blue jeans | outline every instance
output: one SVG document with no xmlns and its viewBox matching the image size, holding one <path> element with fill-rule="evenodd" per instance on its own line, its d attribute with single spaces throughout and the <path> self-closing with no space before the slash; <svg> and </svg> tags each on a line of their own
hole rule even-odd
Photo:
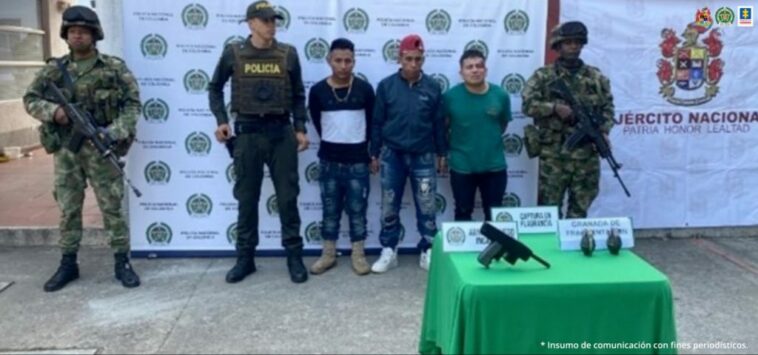
<svg viewBox="0 0 758 355">
<path fill-rule="evenodd" d="M 343 208 L 349 220 L 351 242 L 361 241 L 365 240 L 367 235 L 366 222 L 367 201 L 369 193 L 369 169 L 367 163 L 347 164 L 320 160 L 320 178 L 321 198 L 323 206 L 323 211 L 321 232 L 324 240 L 336 241 L 338 237 Z"/>
<path fill-rule="evenodd" d="M 436 187 L 436 178 L 435 157 L 434 153 L 428 153 L 418 154 L 401 152 L 385 147 L 380 155 L 381 171 L 382 203 L 380 243 L 384 247 L 394 248 L 398 245 L 402 226 L 399 216 L 400 209 L 406 181 L 410 177 L 416 212 L 417 226 L 421 239 L 418 244 L 418 248 L 423 252 L 430 248 L 432 239 L 437 234 L 435 201 Z"/>
</svg>

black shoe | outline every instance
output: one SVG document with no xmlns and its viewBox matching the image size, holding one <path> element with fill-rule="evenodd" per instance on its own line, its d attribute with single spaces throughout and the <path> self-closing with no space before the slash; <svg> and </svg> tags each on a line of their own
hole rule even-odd
<svg viewBox="0 0 758 355">
<path fill-rule="evenodd" d="M 114 253 L 115 265 L 114 270 L 116 279 L 121 281 L 122 285 L 127 288 L 132 288 L 140 286 L 140 280 L 138 276 L 135 272 L 130 264 L 126 253 Z"/>
<path fill-rule="evenodd" d="M 247 276 L 255 272 L 256 270 L 253 253 L 251 252 L 245 252 L 243 256 L 239 251 L 236 263 L 229 271 L 226 276 L 226 283 L 236 283 L 242 280 Z"/>
<path fill-rule="evenodd" d="M 70 282 L 78 278 L 79 278 L 79 271 L 77 263 L 77 254 L 63 254 L 60 265 L 55 274 L 44 284 L 44 292 L 53 292 L 61 289 L 66 286 Z"/>
<path fill-rule="evenodd" d="M 308 273 L 302 259 L 302 247 L 297 249 L 287 250 L 287 264 L 290 276 L 292 282 L 297 283 L 303 283 L 307 281 L 308 277 Z"/>
</svg>

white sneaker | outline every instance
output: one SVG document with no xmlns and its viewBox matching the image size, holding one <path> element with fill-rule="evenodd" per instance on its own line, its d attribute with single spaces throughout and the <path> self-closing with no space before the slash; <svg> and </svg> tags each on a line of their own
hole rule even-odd
<svg viewBox="0 0 758 355">
<path fill-rule="evenodd" d="M 380 258 L 375 262 L 373 264 L 371 268 L 372 272 L 377 273 L 383 273 L 387 271 L 392 268 L 397 267 L 398 263 L 397 258 L 397 253 L 394 248 L 385 247 L 382 248 Z"/>
<path fill-rule="evenodd" d="M 427 252 L 422 252 L 420 253 L 419 266 L 423 269 L 427 271 L 429 270 L 429 267 L 431 262 L 432 252 L 431 248 L 426 251 Z"/>
</svg>

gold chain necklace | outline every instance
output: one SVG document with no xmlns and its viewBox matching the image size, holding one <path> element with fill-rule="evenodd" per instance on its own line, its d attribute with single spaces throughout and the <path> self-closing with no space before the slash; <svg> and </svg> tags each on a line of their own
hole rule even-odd
<svg viewBox="0 0 758 355">
<path fill-rule="evenodd" d="M 347 94 L 342 98 L 339 97 L 334 86 L 330 85 L 332 92 L 334 97 L 338 103 L 347 102 L 351 93 L 352 89 L 353 81 L 353 76 L 351 76 L 348 87 Z"/>
</svg>

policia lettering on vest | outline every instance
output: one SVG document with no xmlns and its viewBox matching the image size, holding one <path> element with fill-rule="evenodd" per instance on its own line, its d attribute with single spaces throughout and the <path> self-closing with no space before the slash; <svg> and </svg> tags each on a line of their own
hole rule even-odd
<svg viewBox="0 0 758 355">
<path fill-rule="evenodd" d="M 284 76 L 284 72 L 280 64 L 276 62 L 249 62 L 244 64 L 242 73 L 243 76 L 262 77 L 271 76 L 282 77 Z"/>
<path fill-rule="evenodd" d="M 301 221 L 297 206 L 297 197 L 299 193 L 298 152 L 308 148 L 306 132 L 305 92 L 301 75 L 301 69 L 296 49 L 288 44 L 279 42 L 274 38 L 276 30 L 276 18 L 282 19 L 267 1 L 256 1 L 248 7 L 245 20 L 252 34 L 243 43 L 231 43 L 225 47 L 208 87 L 210 107 L 217 120 L 218 127 L 215 134 L 220 143 L 235 141 L 231 146 L 237 180 L 234 186 L 234 196 L 239 202 L 236 249 L 237 261 L 226 277 L 227 282 L 236 283 L 255 271 L 254 254 L 259 241 L 258 230 L 258 206 L 263 178 L 263 165 L 268 166 L 274 186 L 280 213 L 282 245 L 287 252 L 287 263 L 291 280 L 296 283 L 306 282 L 308 274 L 302 260 L 303 243 L 300 234 Z M 235 118 L 233 134 L 225 108 L 223 87 L 231 77 L 231 111 Z"/>
</svg>

